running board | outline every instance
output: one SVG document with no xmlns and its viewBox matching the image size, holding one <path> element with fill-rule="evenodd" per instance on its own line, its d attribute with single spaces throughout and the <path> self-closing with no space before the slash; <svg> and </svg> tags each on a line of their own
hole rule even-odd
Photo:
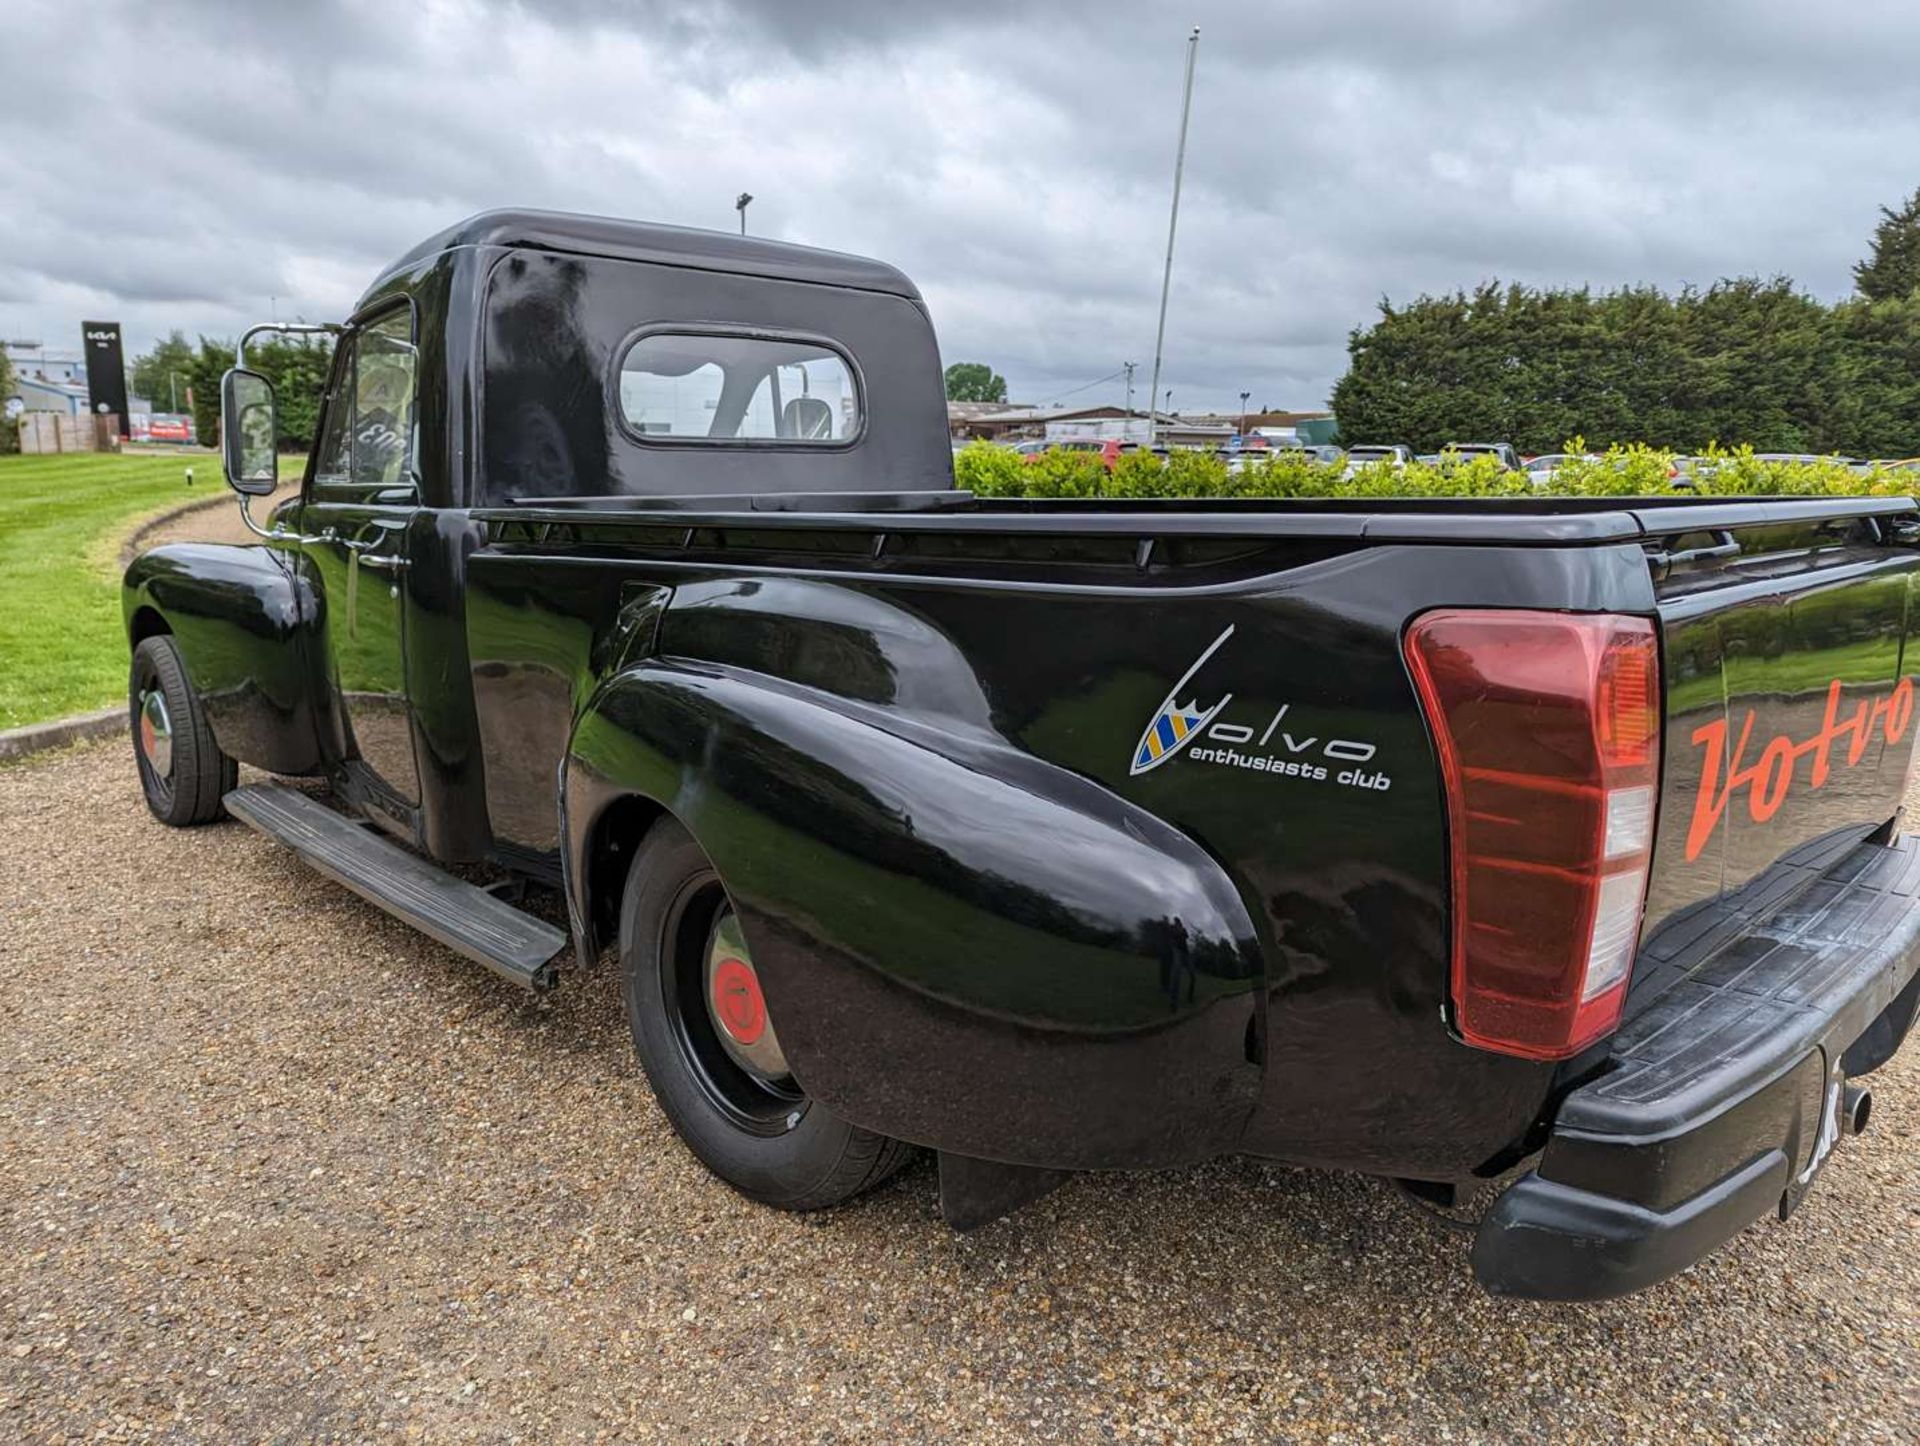
<svg viewBox="0 0 1920 1446">
<path fill-rule="evenodd" d="M 553 986 L 555 958 L 569 945 L 565 932 L 450 874 L 303 793 L 279 784 L 250 784 L 226 793 L 223 804 L 232 816 L 294 850 L 305 863 L 390 914 L 522 987 L 541 991 Z"/>
</svg>

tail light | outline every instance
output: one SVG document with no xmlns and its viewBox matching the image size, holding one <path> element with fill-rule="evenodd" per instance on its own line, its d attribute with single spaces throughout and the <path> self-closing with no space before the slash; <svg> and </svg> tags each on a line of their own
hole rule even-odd
<svg viewBox="0 0 1920 1446">
<path fill-rule="evenodd" d="M 1618 1021 L 1640 929 L 1652 842 L 1660 736 L 1657 644 L 1652 623 L 1635 617 L 1512 610 L 1442 610 L 1419 616 L 1406 634 L 1405 653 L 1436 741 L 1446 794 L 1451 854 L 1451 989 L 1457 1029 L 1474 1046 L 1535 1059 L 1565 1059 L 1612 1031 Z"/>
</svg>

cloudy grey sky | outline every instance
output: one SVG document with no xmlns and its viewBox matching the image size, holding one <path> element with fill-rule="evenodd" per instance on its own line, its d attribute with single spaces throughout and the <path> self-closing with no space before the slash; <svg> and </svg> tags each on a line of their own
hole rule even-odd
<svg viewBox="0 0 1920 1446">
<path fill-rule="evenodd" d="M 302 3 L 10 0 L 0 52 L 0 333 L 77 348 L 80 318 L 121 319 L 136 350 L 171 327 L 223 335 L 266 315 L 338 318 L 382 263 L 465 213 L 497 205 L 550 206 L 730 229 L 734 194 L 751 190 L 754 232 L 888 259 L 915 277 L 930 301 L 947 360 L 989 360 L 1023 400 L 1119 400 L 1120 382 L 1081 387 L 1151 353 L 1187 25 L 1203 28 L 1163 380 L 1178 407 L 1320 403 L 1343 368 L 1345 339 L 1383 294 L 1399 299 L 1496 277 L 1548 284 L 1707 283 L 1724 274 L 1785 272 L 1822 297 L 1844 294 L 1880 206 L 1920 186 L 1920 5 L 1898 0 L 1812 6 L 1801 0 L 1353 0 L 1316 4 L 1083 0 L 922 4 L 914 0 L 337 0 Z"/>
</svg>

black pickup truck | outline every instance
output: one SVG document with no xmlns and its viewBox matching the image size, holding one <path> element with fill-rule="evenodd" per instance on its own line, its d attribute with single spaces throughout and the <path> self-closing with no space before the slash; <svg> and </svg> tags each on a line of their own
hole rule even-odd
<svg viewBox="0 0 1920 1446">
<path fill-rule="evenodd" d="M 939 1151 L 941 1204 L 957 1226 L 983 1224 L 1077 1171 L 1176 1166 L 1231 1152 L 1370 1173 L 1434 1201 L 1504 1185 L 1479 1219 L 1471 1263 L 1487 1289 L 1520 1296 L 1591 1299 L 1643 1287 L 1682 1269 L 1767 1212 L 1791 1210 L 1871 1103 L 1859 1082 L 1899 1047 L 1915 1016 L 1920 850 L 1894 827 L 1913 749 L 1918 510 L 1912 500 L 1648 499 L 1387 502 L 987 501 L 954 490 L 936 341 L 916 288 L 886 265 L 777 243 L 602 219 L 499 211 L 438 234 L 393 264 L 343 327 L 303 488 L 244 546 L 166 546 L 139 557 L 124 579 L 136 761 L 152 812 L 175 826 L 237 816 L 377 904 L 529 989 L 615 960 L 640 1060 L 673 1126 L 718 1176 L 770 1206 L 828 1207 L 886 1178 L 917 1144 Z M 226 470 L 244 499 L 274 487 L 274 395 L 241 363 L 224 386 Z M 568 930 L 521 905 L 528 883 L 563 894 Z M 238 782 L 236 762 L 306 783 Z"/>
</svg>

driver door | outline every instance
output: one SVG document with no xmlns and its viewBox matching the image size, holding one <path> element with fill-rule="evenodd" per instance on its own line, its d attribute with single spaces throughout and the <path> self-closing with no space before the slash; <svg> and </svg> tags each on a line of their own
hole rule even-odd
<svg viewBox="0 0 1920 1446">
<path fill-rule="evenodd" d="M 417 807 L 420 796 L 406 668 L 408 577 L 412 528 L 420 510 L 415 461 L 415 396 L 417 368 L 409 311 L 403 308 L 350 331 L 342 340 L 304 520 L 304 549 L 323 597 L 322 636 L 338 705 L 347 733 L 346 773 L 353 792 L 374 805 Z"/>
</svg>

